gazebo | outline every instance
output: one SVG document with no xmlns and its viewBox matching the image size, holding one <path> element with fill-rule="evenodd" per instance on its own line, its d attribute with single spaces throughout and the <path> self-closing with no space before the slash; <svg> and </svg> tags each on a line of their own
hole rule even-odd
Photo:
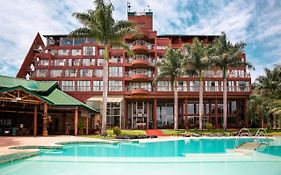
<svg viewBox="0 0 281 175">
<path fill-rule="evenodd" d="M 68 123 L 70 130 L 74 135 L 78 135 L 78 128 L 88 134 L 89 128 L 89 124 L 93 123 L 88 121 L 94 117 L 91 117 L 99 113 L 99 110 L 90 107 L 62 91 L 59 86 L 58 82 L 52 81 L 36 81 L 4 76 L 0 76 L 0 134 L 25 135 L 29 135 L 32 129 L 34 137 L 40 131 L 43 136 L 47 136 L 49 132 L 53 134 L 63 134 L 66 129 L 66 123 Z"/>
</svg>

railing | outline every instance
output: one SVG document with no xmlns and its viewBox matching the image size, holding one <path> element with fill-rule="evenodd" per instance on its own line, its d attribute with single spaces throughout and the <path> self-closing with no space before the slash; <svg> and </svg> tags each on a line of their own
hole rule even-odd
<svg viewBox="0 0 281 175">
<path fill-rule="evenodd" d="M 150 43 L 143 40 L 137 40 L 131 43 L 129 43 L 129 47 L 131 48 L 136 45 L 140 45 L 147 46 L 148 49 L 153 49 L 153 44 Z"/>
</svg>

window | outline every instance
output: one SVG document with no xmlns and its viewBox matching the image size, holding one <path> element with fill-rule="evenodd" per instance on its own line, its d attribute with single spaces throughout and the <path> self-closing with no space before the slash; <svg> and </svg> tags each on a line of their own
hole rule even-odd
<svg viewBox="0 0 281 175">
<path fill-rule="evenodd" d="M 249 82 L 245 81 L 239 81 L 235 82 L 237 83 L 237 91 L 249 91 Z"/>
<path fill-rule="evenodd" d="M 141 83 L 133 82 L 135 83 L 130 83 L 129 86 L 129 90 L 136 89 L 143 89 L 149 91 L 151 91 L 152 86 L 151 83 Z"/>
<path fill-rule="evenodd" d="M 104 59 L 97 59 L 97 66 L 102 66 L 104 61 Z"/>
<path fill-rule="evenodd" d="M 157 84 L 157 90 L 160 91 L 171 91 L 172 90 L 171 86 L 171 82 L 169 81 L 159 81 Z"/>
<path fill-rule="evenodd" d="M 109 81 L 109 91 L 122 91 L 122 81 Z"/>
<path fill-rule="evenodd" d="M 122 77 L 123 73 L 123 68 L 121 67 L 109 67 L 109 77 Z"/>
<path fill-rule="evenodd" d="M 93 91 L 103 91 L 103 81 L 93 81 Z"/>
<path fill-rule="evenodd" d="M 103 70 L 101 69 L 96 69 L 95 72 L 95 76 L 98 77 L 103 77 Z"/>
<path fill-rule="evenodd" d="M 64 66 L 65 64 L 65 59 L 55 59 L 54 62 L 54 66 Z"/>
<path fill-rule="evenodd" d="M 187 91 L 187 86 L 186 81 L 178 81 L 178 91 Z"/>
<path fill-rule="evenodd" d="M 191 81 L 189 82 L 190 84 L 190 91 L 193 92 L 200 90 L 199 89 L 199 81 Z"/>
<path fill-rule="evenodd" d="M 48 70 L 46 69 L 37 69 L 36 72 L 36 77 L 46 77 L 47 75 Z"/>
<path fill-rule="evenodd" d="M 104 49 L 99 49 L 99 55 L 102 56 L 104 55 Z"/>
<path fill-rule="evenodd" d="M 93 71 L 92 69 L 81 69 L 80 72 L 80 77 L 92 77 Z"/>
<path fill-rule="evenodd" d="M 80 64 L 80 59 L 74 59 L 74 66 L 79 66 Z"/>
<path fill-rule="evenodd" d="M 107 104 L 107 126 L 110 128 L 115 126 L 122 127 L 120 126 L 121 122 L 121 111 L 120 107 L 121 107 L 120 103 L 112 102 L 108 103 Z"/>
<path fill-rule="evenodd" d="M 95 47 L 93 46 L 84 46 L 83 49 L 83 55 L 90 56 L 91 55 L 95 55 Z"/>
<path fill-rule="evenodd" d="M 77 56 L 81 55 L 81 50 L 79 49 L 74 49 L 73 48 L 72 53 L 73 56 Z"/>
<path fill-rule="evenodd" d="M 49 60 L 47 59 L 41 59 L 39 62 L 39 66 L 48 66 L 49 64 Z"/>
<path fill-rule="evenodd" d="M 62 70 L 60 69 L 53 69 L 55 70 L 50 70 L 50 77 L 61 77 L 62 75 Z"/>
<path fill-rule="evenodd" d="M 75 91 L 75 81 L 62 81 L 62 90 L 65 91 Z"/>
<path fill-rule="evenodd" d="M 119 56 L 115 56 L 111 58 L 111 63 L 122 63 L 123 62 L 121 57 Z"/>
<path fill-rule="evenodd" d="M 215 91 L 219 91 L 218 81 L 205 81 L 205 91 L 209 91 L 214 92 Z"/>
<path fill-rule="evenodd" d="M 73 41 L 74 39 L 74 44 L 72 45 L 77 45 L 75 46 L 80 45 L 81 45 L 81 44 L 86 42 L 86 38 L 74 38 Z"/>
<path fill-rule="evenodd" d="M 138 68 L 136 69 L 130 69 L 128 73 L 127 71 L 129 77 L 130 76 L 137 74 L 143 74 L 149 76 L 147 77 L 152 77 L 152 71 L 149 69 Z"/>
<path fill-rule="evenodd" d="M 89 59 L 82 59 L 82 65 L 85 66 L 90 66 L 91 62 L 91 60 Z"/>
<path fill-rule="evenodd" d="M 74 69 L 69 69 L 65 70 L 65 76 L 68 77 L 76 77 L 77 75 L 77 71 Z"/>
<path fill-rule="evenodd" d="M 90 85 L 90 81 L 77 81 L 77 91 L 90 91 L 91 90 Z"/>
<path fill-rule="evenodd" d="M 168 46 L 157 46 L 157 50 L 165 50 L 167 47 Z"/>
<path fill-rule="evenodd" d="M 58 50 L 58 55 L 61 56 L 69 55 L 69 50 L 60 50 L 62 49 Z"/>
<path fill-rule="evenodd" d="M 234 81 L 228 81 L 227 84 L 227 91 L 235 91 L 235 88 Z M 222 84 L 222 88 L 223 86 L 223 82 L 221 82 Z"/>
</svg>

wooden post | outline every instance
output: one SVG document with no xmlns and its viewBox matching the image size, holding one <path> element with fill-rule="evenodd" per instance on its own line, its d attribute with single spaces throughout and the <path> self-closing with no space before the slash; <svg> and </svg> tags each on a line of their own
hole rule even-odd
<svg viewBox="0 0 281 175">
<path fill-rule="evenodd" d="M 88 117 L 87 115 L 85 122 L 86 122 L 85 127 L 86 125 L 86 130 L 85 134 L 88 135 L 89 125 L 89 123 L 90 113 Z"/>
<path fill-rule="evenodd" d="M 215 101 L 215 118 L 216 124 L 216 128 L 219 128 L 218 113 L 218 100 L 216 96 Z"/>
<path fill-rule="evenodd" d="M 185 105 L 184 114 L 185 112 L 185 119 L 184 117 L 185 121 L 185 129 L 189 129 L 189 125 L 188 112 L 188 100 L 187 97 L 184 101 Z"/>
<path fill-rule="evenodd" d="M 125 120 L 124 124 L 124 128 L 127 129 L 129 128 L 128 123 L 128 104 L 125 98 L 124 101 L 124 109 L 125 109 L 124 113 L 125 117 L 124 115 Z"/>
<path fill-rule="evenodd" d="M 47 124 L 48 120 L 47 122 L 48 114 L 48 107 L 47 103 L 44 103 L 43 106 L 43 131 L 42 135 L 44 136 L 48 136 Z"/>
<path fill-rule="evenodd" d="M 156 129 L 157 129 L 157 100 L 158 99 L 154 98 L 154 102 L 153 113 L 153 128 Z"/>
<path fill-rule="evenodd" d="M 76 136 L 78 133 L 78 108 L 75 108 L 74 121 L 74 135 Z"/>
<path fill-rule="evenodd" d="M 244 101 L 244 113 L 245 127 L 248 127 L 249 123 L 248 122 L 248 98 L 245 98 Z"/>
<path fill-rule="evenodd" d="M 34 115 L 33 128 L 33 135 L 36 136 L 37 134 L 37 107 L 35 104 L 34 111 Z"/>
</svg>

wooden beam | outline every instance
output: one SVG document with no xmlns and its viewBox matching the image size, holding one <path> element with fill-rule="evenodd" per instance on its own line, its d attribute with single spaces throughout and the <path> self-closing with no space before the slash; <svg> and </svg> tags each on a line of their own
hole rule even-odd
<svg viewBox="0 0 281 175">
<path fill-rule="evenodd" d="M 75 108 L 75 110 L 74 114 L 75 112 L 74 117 L 74 135 L 76 136 L 78 133 L 78 108 Z"/>
<path fill-rule="evenodd" d="M 48 107 L 47 103 L 44 103 L 43 106 L 43 131 L 42 135 L 44 136 L 48 136 L 47 124 L 48 120 L 47 122 L 48 114 Z"/>
<path fill-rule="evenodd" d="M 157 129 L 157 100 L 155 97 L 153 105 L 153 128 L 156 129 Z"/>
<path fill-rule="evenodd" d="M 86 127 L 86 131 L 85 134 L 88 135 L 89 125 L 89 123 L 90 113 L 89 116 L 86 117 L 85 121 L 86 125 L 85 123 Z"/>
<path fill-rule="evenodd" d="M 33 123 L 34 121 L 33 130 L 33 135 L 36 136 L 37 134 L 37 107 L 35 104 L 34 109 L 34 116 Z"/>
</svg>

